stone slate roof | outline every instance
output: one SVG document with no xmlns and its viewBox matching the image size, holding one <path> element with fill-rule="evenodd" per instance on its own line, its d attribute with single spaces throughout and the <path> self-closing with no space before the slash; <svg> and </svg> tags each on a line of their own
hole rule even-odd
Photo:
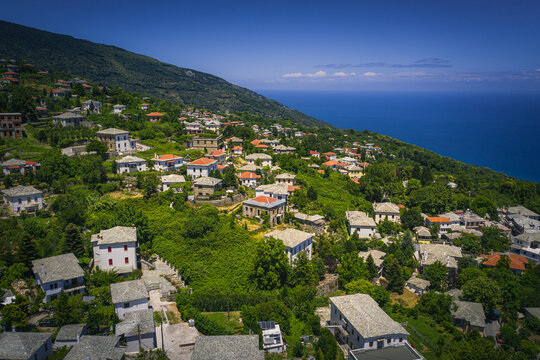
<svg viewBox="0 0 540 360">
<path fill-rule="evenodd" d="M 452 221 L 453 222 L 460 222 L 460 216 L 456 214 L 453 212 L 447 212 L 445 213 L 437 215 L 440 217 L 444 217 Z"/>
<path fill-rule="evenodd" d="M 102 135 L 100 134 L 107 135 L 118 135 L 130 133 L 127 131 L 114 128 L 109 128 L 107 129 L 106 129 L 96 132 L 97 135 Z"/>
<path fill-rule="evenodd" d="M 538 217 L 539 215 L 528 209 L 523 206 L 520 205 L 520 206 L 509 207 L 508 209 L 508 213 L 511 214 L 517 214 L 528 217 Z"/>
<path fill-rule="evenodd" d="M 115 330 L 115 334 L 118 336 L 122 336 L 122 335 L 126 337 L 135 336 L 139 333 L 142 335 L 147 334 L 153 334 L 155 331 L 155 327 L 153 313 L 153 309 L 144 309 L 146 310 L 141 310 L 126 312 L 124 320 L 117 324 Z"/>
<path fill-rule="evenodd" d="M 296 229 L 288 228 L 282 231 L 276 230 L 270 232 L 265 235 L 265 239 L 266 238 L 272 237 L 276 239 L 282 240 L 286 247 L 293 248 L 298 245 L 307 240 L 313 236 L 313 234 L 298 230 Z"/>
<path fill-rule="evenodd" d="M 452 289 L 446 292 L 445 291 L 445 295 L 447 295 L 451 296 L 457 300 L 462 296 L 463 292 L 461 289 Z"/>
<path fill-rule="evenodd" d="M 120 348 L 115 346 L 118 344 L 119 338 L 113 335 L 109 336 L 92 336 L 86 335 L 81 337 L 81 341 L 75 344 L 67 355 L 64 360 L 121 360 L 123 357 L 125 352 L 125 348 Z"/>
<path fill-rule="evenodd" d="M 429 229 L 426 227 L 422 226 L 418 226 L 414 228 L 414 230 L 417 236 L 422 237 L 431 237 L 431 233 Z"/>
<path fill-rule="evenodd" d="M 11 188 L 4 190 L 3 191 L 4 194 L 9 197 L 28 196 L 39 194 L 43 193 L 39 190 L 38 190 L 31 186 L 16 186 L 18 187 Z"/>
<path fill-rule="evenodd" d="M 183 183 L 185 182 L 185 178 L 183 175 L 171 174 L 169 175 L 161 176 L 161 179 L 162 183 Z"/>
<path fill-rule="evenodd" d="M 258 191 L 262 191 L 265 193 L 270 194 L 287 195 L 288 193 L 288 186 L 284 184 L 268 184 L 264 185 L 261 185 L 256 188 L 256 192 Z"/>
<path fill-rule="evenodd" d="M 373 206 L 374 212 L 381 213 L 395 213 L 399 214 L 399 207 L 395 204 L 389 202 L 386 202 L 382 203 L 374 203 Z"/>
<path fill-rule="evenodd" d="M 363 258 L 365 262 L 370 254 L 374 260 L 374 264 L 378 267 L 383 264 L 383 258 L 385 257 L 386 253 L 382 251 L 374 249 L 368 251 L 364 252 L 360 252 L 359 251 L 358 256 Z"/>
<path fill-rule="evenodd" d="M 116 244 L 118 243 L 137 242 L 137 231 L 135 227 L 118 226 L 105 230 L 100 231 L 98 234 L 93 234 L 91 237 L 91 243 L 97 242 L 98 245 Z"/>
<path fill-rule="evenodd" d="M 42 283 L 46 283 L 82 277 L 84 276 L 84 270 L 81 268 L 77 259 L 73 253 L 67 253 L 69 254 L 64 254 L 41 259 L 33 260 L 32 262 L 34 274 L 38 275 Z M 42 270 L 46 271 L 44 274 Z"/>
<path fill-rule="evenodd" d="M 69 112 L 66 112 L 53 117 L 53 119 L 76 119 L 76 118 L 80 119 L 84 119 L 85 117 L 78 114 L 73 113 Z"/>
<path fill-rule="evenodd" d="M 26 161 L 17 159 L 10 159 L 8 160 L 3 162 L 2 165 L 3 166 L 22 166 L 26 165 Z"/>
<path fill-rule="evenodd" d="M 324 221 L 324 217 L 320 215 L 308 215 L 303 213 L 297 212 L 293 214 L 294 218 L 299 220 L 313 223 L 315 222 Z"/>
<path fill-rule="evenodd" d="M 455 300 L 454 302 L 458 308 L 455 311 L 453 305 L 451 308 L 452 317 L 458 319 L 462 319 L 467 321 L 473 326 L 482 327 L 482 328 L 486 326 L 485 321 L 486 320 L 483 307 L 481 303 L 472 302 Z"/>
<path fill-rule="evenodd" d="M 254 172 L 258 169 L 262 169 L 262 167 L 252 164 L 248 164 L 239 168 L 238 170 L 243 171 L 250 171 Z"/>
<path fill-rule="evenodd" d="M 52 335 L 52 333 L 26 332 L 4 332 L 0 334 L 0 359 L 29 359 Z"/>
<path fill-rule="evenodd" d="M 389 346 L 378 349 L 373 349 L 367 350 L 359 349 L 350 351 L 349 356 L 349 360 L 423 360 L 424 358 L 419 354 L 418 354 L 408 343 L 402 346 Z"/>
<path fill-rule="evenodd" d="M 141 280 L 133 280 L 131 281 L 117 283 L 110 284 L 112 301 L 114 304 L 121 303 L 143 299 L 148 299 L 149 295 L 145 283 Z"/>
<path fill-rule="evenodd" d="M 55 341 L 76 341 L 77 339 L 77 335 L 81 336 L 83 332 L 86 327 L 86 324 L 68 324 L 70 325 L 65 325 L 61 327 L 56 337 Z"/>
<path fill-rule="evenodd" d="M 367 213 L 359 211 L 347 211 L 346 214 L 347 221 L 348 221 L 350 226 L 376 227 L 377 226 L 375 222 L 372 218 L 367 215 Z"/>
<path fill-rule="evenodd" d="M 192 360 L 236 360 L 240 359 L 245 360 L 262 360 L 265 358 L 263 350 L 260 350 L 258 345 L 259 341 L 258 336 L 254 335 L 231 335 L 227 336 L 202 336 L 197 338 L 192 355 Z"/>
<path fill-rule="evenodd" d="M 410 284 L 420 289 L 424 289 L 423 290 L 427 289 L 430 285 L 430 281 L 420 278 L 414 275 L 407 281 L 406 285 L 409 284 Z"/>
<path fill-rule="evenodd" d="M 147 161 L 143 159 L 135 156 L 129 156 L 129 155 L 117 160 L 116 159 L 116 163 L 124 163 L 141 162 L 145 162 Z"/>
<path fill-rule="evenodd" d="M 533 316 L 540 320 L 540 307 L 528 307 L 524 309 Z"/>
<path fill-rule="evenodd" d="M 389 317 L 368 294 L 355 294 L 335 297 L 330 298 L 331 302 L 336 306 L 363 338 L 373 338 L 380 337 L 391 334 L 409 334 L 401 325 Z"/>
<path fill-rule="evenodd" d="M 451 245 L 433 244 L 419 244 L 419 254 L 415 254 L 418 260 L 423 266 L 430 265 L 437 261 L 439 261 L 444 265 L 451 268 L 457 268 L 457 259 L 462 257 L 461 248 L 456 246 Z"/>
<path fill-rule="evenodd" d="M 282 173 L 284 174 L 280 174 L 275 177 L 276 181 L 278 179 L 282 179 L 286 180 L 295 179 L 295 175 L 287 173 Z"/>
<path fill-rule="evenodd" d="M 223 182 L 221 181 L 223 180 L 211 177 L 201 177 L 196 179 L 192 182 L 194 186 L 211 186 L 213 187 L 218 185 Z"/>
<path fill-rule="evenodd" d="M 255 153 L 246 156 L 246 160 L 255 160 L 259 159 L 264 160 L 270 160 L 273 158 L 270 155 L 261 153 Z"/>
</svg>

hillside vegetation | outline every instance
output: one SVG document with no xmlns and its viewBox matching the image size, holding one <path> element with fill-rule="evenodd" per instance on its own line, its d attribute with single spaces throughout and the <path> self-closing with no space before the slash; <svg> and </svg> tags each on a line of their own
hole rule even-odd
<svg viewBox="0 0 540 360">
<path fill-rule="evenodd" d="M 244 111 L 268 117 L 288 117 L 297 122 L 307 125 L 320 125 L 324 123 L 249 90 L 232 84 L 213 75 L 164 63 L 149 57 L 133 53 L 117 47 L 104 45 L 2 21 L 0 21 L 0 57 L 24 59 L 44 69 L 53 69 L 66 73 L 77 74 L 94 82 L 110 86 L 117 85 L 128 91 L 143 93 L 190 106 L 219 111 Z"/>
</svg>

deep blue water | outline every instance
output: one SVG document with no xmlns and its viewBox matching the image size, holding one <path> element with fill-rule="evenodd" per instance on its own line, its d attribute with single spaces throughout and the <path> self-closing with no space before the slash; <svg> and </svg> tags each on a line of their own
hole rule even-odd
<svg viewBox="0 0 540 360">
<path fill-rule="evenodd" d="M 393 137 L 422 147 L 467 163 L 486 167 L 522 179 L 540 182 L 540 94 L 465 93 L 417 92 L 337 92 L 260 90 L 259 93 L 316 118 L 345 129 L 368 130 Z"/>
</svg>

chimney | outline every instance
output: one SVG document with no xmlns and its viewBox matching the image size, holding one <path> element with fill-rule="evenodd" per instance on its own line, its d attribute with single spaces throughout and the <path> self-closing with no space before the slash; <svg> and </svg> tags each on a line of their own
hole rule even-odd
<svg viewBox="0 0 540 360">
<path fill-rule="evenodd" d="M 45 269 L 44 264 L 41 264 L 41 274 L 44 275 L 45 275 Z"/>
<path fill-rule="evenodd" d="M 80 342 L 80 334 L 77 334 L 77 343 Z"/>
</svg>

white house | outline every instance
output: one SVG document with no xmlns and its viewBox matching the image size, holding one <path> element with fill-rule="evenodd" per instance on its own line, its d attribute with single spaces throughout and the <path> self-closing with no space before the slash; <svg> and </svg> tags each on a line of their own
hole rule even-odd
<svg viewBox="0 0 540 360">
<path fill-rule="evenodd" d="M 126 111 L 126 106 L 124 105 L 118 104 L 113 106 L 113 113 L 116 114 L 121 114 L 125 109 Z"/>
<path fill-rule="evenodd" d="M 129 273 L 137 269 L 137 231 L 135 227 L 129 227 L 117 226 L 92 235 L 91 240 L 93 250 L 94 266 L 106 271 L 114 270 L 121 274 Z"/>
<path fill-rule="evenodd" d="M 141 171 L 146 171 L 147 169 L 146 160 L 135 156 L 127 156 L 115 161 L 116 165 L 116 169 L 118 173 L 135 173 Z"/>
<path fill-rule="evenodd" d="M 262 331 L 263 343 L 263 351 L 271 353 L 273 352 L 278 353 L 282 353 L 286 351 L 286 346 L 283 340 L 283 337 L 279 325 L 272 321 L 262 321 L 258 323 Z"/>
<path fill-rule="evenodd" d="M 275 230 L 270 232 L 265 235 L 265 238 L 269 238 L 272 237 L 276 239 L 282 240 L 282 241 L 286 247 L 286 253 L 289 259 L 289 263 L 293 266 L 295 260 L 300 252 L 305 252 L 309 260 L 311 260 L 312 254 L 312 240 L 313 234 L 291 228 L 288 228 L 284 230 Z"/>
<path fill-rule="evenodd" d="M 43 193 L 33 187 L 29 186 L 19 186 L 3 190 L 5 200 L 8 205 L 11 212 L 15 213 L 19 213 L 24 211 L 31 212 L 43 208 Z"/>
<path fill-rule="evenodd" d="M 167 175 L 161 176 L 162 187 L 162 191 L 167 191 L 172 185 L 185 183 L 185 177 L 181 175 L 173 174 L 169 174 L 171 175 Z"/>
<path fill-rule="evenodd" d="M 511 250 L 512 252 L 525 257 L 529 260 L 537 264 L 540 264 L 540 231 L 535 233 L 525 233 L 512 237 L 513 244 L 511 246 Z"/>
<path fill-rule="evenodd" d="M 364 262 L 367 261 L 368 257 L 371 255 L 372 258 L 376 267 L 377 267 L 379 276 L 382 274 L 383 268 L 384 257 L 386 256 L 386 253 L 382 251 L 374 249 L 371 249 L 367 251 L 359 252 L 358 255 L 359 257 L 363 258 Z"/>
<path fill-rule="evenodd" d="M 232 154 L 236 156 L 241 156 L 242 154 L 243 149 L 242 146 L 236 145 L 238 146 L 234 146 L 231 150 Z"/>
<path fill-rule="evenodd" d="M 86 100 L 81 103 L 82 107 L 82 108 L 84 111 L 88 111 L 90 110 L 96 113 L 100 113 L 102 107 L 102 103 L 98 101 L 94 100 Z"/>
<path fill-rule="evenodd" d="M 373 203 L 374 219 L 377 224 L 384 220 L 388 220 L 396 223 L 400 223 L 400 214 L 399 207 L 393 203 L 387 202 L 382 203 Z"/>
<path fill-rule="evenodd" d="M 142 104 L 141 105 L 141 110 L 147 110 L 151 107 L 150 106 L 149 104 L 144 103 Z"/>
<path fill-rule="evenodd" d="M 346 211 L 346 217 L 348 226 L 349 234 L 351 235 L 356 232 L 360 238 L 369 238 L 374 236 L 376 232 L 377 228 L 375 221 L 364 212 L 358 211 Z"/>
<path fill-rule="evenodd" d="M 251 188 L 255 188 L 258 184 L 260 180 L 261 176 L 256 174 L 252 172 L 243 172 L 238 175 L 238 179 L 239 179 L 241 185 Z"/>
<path fill-rule="evenodd" d="M 31 261 L 32 263 L 32 269 L 35 275 L 37 283 L 41 288 L 45 294 L 44 302 L 49 302 L 56 298 L 62 290 L 69 295 L 73 295 L 78 293 L 85 294 L 84 276 L 84 272 L 77 259 L 73 253 L 69 253 Z"/>
<path fill-rule="evenodd" d="M 445 217 L 426 217 L 425 222 L 427 227 L 431 227 L 436 224 L 440 225 L 439 226 L 439 230 L 438 234 L 439 238 L 442 234 L 445 234 L 450 231 L 451 231 L 451 225 L 453 224 L 451 220 Z"/>
<path fill-rule="evenodd" d="M 102 142 L 106 144 L 109 152 L 118 152 L 131 151 L 136 150 L 136 142 L 129 137 L 129 131 L 122 130 L 113 128 L 109 128 L 96 132 L 97 139 Z"/>
<path fill-rule="evenodd" d="M 120 319 L 124 319 L 126 313 L 136 311 L 149 309 L 148 303 L 149 297 L 149 293 L 143 280 L 134 280 L 123 282 L 110 284 L 112 303 L 113 301 L 115 311 Z"/>
<path fill-rule="evenodd" d="M 52 335 L 54 333 L 34 332 L 12 332 L 7 331 L 0 333 L 0 359 L 11 360 L 27 359 L 30 360 L 45 360 L 53 354 Z"/>
<path fill-rule="evenodd" d="M 248 163 L 248 164 L 252 164 L 256 165 L 256 161 L 260 159 L 261 162 L 261 166 L 265 167 L 266 166 L 271 167 L 272 165 L 272 158 L 270 155 L 261 153 L 255 153 L 246 156 L 245 159 Z"/>
<path fill-rule="evenodd" d="M 374 350 L 394 346 L 404 346 L 407 342 L 409 334 L 402 326 L 387 315 L 368 294 L 357 294 L 333 297 L 330 298 L 331 306 L 331 317 L 329 329 L 339 338 L 349 346 L 351 350 L 363 349 L 364 350 Z"/>
<path fill-rule="evenodd" d="M 209 177 L 211 172 L 217 169 L 217 161 L 212 159 L 204 158 L 200 158 L 187 164 L 187 174 L 193 178 L 202 177 Z"/>
<path fill-rule="evenodd" d="M 35 171 L 40 168 L 40 164 L 36 162 L 14 159 L 10 159 L 2 162 L 2 167 L 4 175 L 8 175 L 17 173 L 18 174 L 25 174 L 31 171 Z"/>
<path fill-rule="evenodd" d="M 288 194 L 288 186 L 281 184 L 268 184 L 266 185 L 261 185 L 256 188 L 256 196 L 266 196 L 274 198 L 280 200 L 287 200 Z"/>
<path fill-rule="evenodd" d="M 289 185 L 295 185 L 295 175 L 287 173 L 282 173 L 284 174 L 280 174 L 275 177 L 276 183 L 280 184 Z"/>
<path fill-rule="evenodd" d="M 183 164 L 183 158 L 174 154 L 158 155 L 157 154 L 151 159 L 154 163 L 154 170 L 161 171 L 165 172 L 175 170 L 180 168 Z"/>
<path fill-rule="evenodd" d="M 115 335 L 122 337 L 126 344 L 126 354 L 134 354 L 139 353 L 140 349 L 148 351 L 156 348 L 157 344 L 153 311 L 152 309 L 146 309 L 144 310 L 138 310 L 125 313 L 124 320 L 117 324 L 115 328 Z"/>
</svg>

